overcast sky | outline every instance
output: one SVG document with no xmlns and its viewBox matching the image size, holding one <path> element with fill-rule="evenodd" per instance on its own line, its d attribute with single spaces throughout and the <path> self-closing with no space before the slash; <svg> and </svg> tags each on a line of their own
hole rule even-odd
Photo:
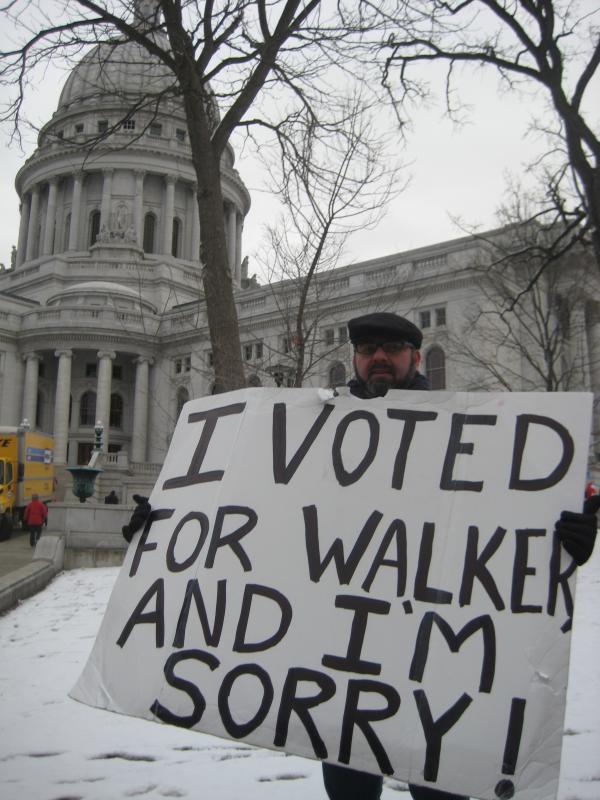
<svg viewBox="0 0 600 800">
<path fill-rule="evenodd" d="M 496 211 L 503 199 L 508 171 L 518 179 L 525 177 L 525 168 L 545 146 L 536 133 L 527 133 L 533 115 L 543 113 L 541 98 L 499 92 L 494 75 L 479 70 L 462 83 L 463 96 L 471 108 L 464 113 L 466 123 L 458 128 L 444 116 L 442 104 L 433 102 L 415 115 L 405 142 L 398 136 L 398 159 L 407 166 L 403 174 L 411 183 L 390 206 L 386 217 L 375 230 L 356 232 L 347 243 L 344 263 L 359 261 L 450 239 L 464 234 L 452 220 L 459 217 L 465 225 L 484 229 L 496 226 Z M 15 143 L 9 144 L 9 128 L 0 129 L 0 174 L 3 190 L 0 194 L 0 261 L 9 264 L 11 246 L 17 242 L 19 221 L 18 198 L 14 188 L 15 173 L 35 148 L 35 136 L 32 132 L 25 137 L 23 150 Z M 250 274 L 257 269 L 251 258 L 259 244 L 264 223 L 272 219 L 276 209 L 272 200 L 261 190 L 262 176 L 250 159 L 239 155 L 236 166 L 251 192 L 253 205 L 244 227 L 244 253 L 250 255 Z M 65 73 L 57 70 L 49 73 L 30 94 L 27 112 L 34 123 L 40 125 L 49 119 L 56 108 Z"/>
</svg>

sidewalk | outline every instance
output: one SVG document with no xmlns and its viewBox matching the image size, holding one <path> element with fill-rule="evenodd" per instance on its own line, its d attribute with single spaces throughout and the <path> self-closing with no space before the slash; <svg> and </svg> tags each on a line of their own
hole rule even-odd
<svg viewBox="0 0 600 800">
<path fill-rule="evenodd" d="M 30 563 L 32 560 L 34 550 L 29 543 L 29 535 L 28 531 L 20 530 L 13 530 L 12 537 L 8 540 L 0 542 L 0 578 Z"/>
<path fill-rule="evenodd" d="M 63 535 L 44 532 L 35 549 L 31 548 L 29 541 L 29 531 L 16 530 L 9 540 L 0 542 L 0 613 L 7 611 L 19 602 L 44 588 L 63 567 L 64 559 L 64 539 Z"/>
</svg>

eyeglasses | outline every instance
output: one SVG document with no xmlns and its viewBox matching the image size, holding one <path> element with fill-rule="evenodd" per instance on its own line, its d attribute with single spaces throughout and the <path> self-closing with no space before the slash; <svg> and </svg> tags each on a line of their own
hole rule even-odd
<svg viewBox="0 0 600 800">
<path fill-rule="evenodd" d="M 392 341 L 390 342 L 364 342 L 356 343 L 354 347 L 356 353 L 365 356 L 372 356 L 380 348 L 388 355 L 396 355 L 408 349 L 414 349 L 414 345 L 411 343 L 403 341 Z"/>
</svg>

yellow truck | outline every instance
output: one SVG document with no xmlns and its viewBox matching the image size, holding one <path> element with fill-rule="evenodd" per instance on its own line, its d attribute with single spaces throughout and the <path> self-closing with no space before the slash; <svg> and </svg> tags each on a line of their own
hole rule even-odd
<svg viewBox="0 0 600 800">
<path fill-rule="evenodd" d="M 37 494 L 44 503 L 53 500 L 54 490 L 53 436 L 44 433 L 15 427 L 0 426 L 0 538 L 9 538 L 13 527 L 20 521 L 22 511 L 31 499 L 33 494 Z"/>
</svg>

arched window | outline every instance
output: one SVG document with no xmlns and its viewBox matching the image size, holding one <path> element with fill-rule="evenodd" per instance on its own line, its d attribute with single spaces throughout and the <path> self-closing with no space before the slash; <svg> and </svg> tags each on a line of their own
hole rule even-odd
<svg viewBox="0 0 600 800">
<path fill-rule="evenodd" d="M 178 419 L 185 403 L 189 401 L 189 394 L 188 390 L 184 387 L 179 387 L 177 391 L 176 400 L 176 415 Z"/>
<path fill-rule="evenodd" d="M 147 253 L 155 253 L 155 240 L 156 216 L 150 212 L 144 216 L 143 239 L 143 250 Z"/>
<path fill-rule="evenodd" d="M 172 233 L 171 253 L 173 257 L 179 257 L 180 253 L 180 243 L 181 223 L 179 218 L 173 218 Z"/>
<path fill-rule="evenodd" d="M 346 383 L 346 370 L 345 365 L 341 362 L 336 362 L 329 368 L 329 387 L 344 386 Z"/>
<path fill-rule="evenodd" d="M 92 391 L 87 391 L 81 396 L 80 405 L 79 422 L 81 426 L 94 426 L 96 419 L 96 394 Z"/>
<path fill-rule="evenodd" d="M 96 210 L 91 213 L 90 217 L 89 232 L 89 244 L 90 246 L 96 243 L 98 236 L 100 232 L 100 224 L 101 214 L 99 210 Z"/>
<path fill-rule="evenodd" d="M 111 428 L 116 428 L 121 429 L 123 421 L 123 399 L 119 394 L 113 393 L 110 399 L 110 421 L 109 423 Z"/>
<path fill-rule="evenodd" d="M 67 213 L 64 223 L 63 240 L 63 252 L 69 249 L 70 232 L 71 224 L 71 213 Z"/>
<path fill-rule="evenodd" d="M 432 390 L 441 390 L 446 388 L 445 357 L 444 351 L 439 346 L 433 346 L 427 353 L 425 361 L 425 371 Z"/>
<path fill-rule="evenodd" d="M 247 380 L 248 387 L 261 387 L 262 383 L 260 377 L 255 373 L 251 373 Z"/>
</svg>

